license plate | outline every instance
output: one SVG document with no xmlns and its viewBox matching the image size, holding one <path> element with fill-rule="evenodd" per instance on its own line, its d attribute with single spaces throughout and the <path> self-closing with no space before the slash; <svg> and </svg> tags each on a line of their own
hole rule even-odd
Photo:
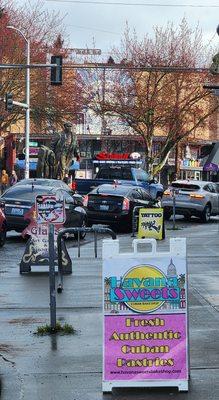
<svg viewBox="0 0 219 400">
<path fill-rule="evenodd" d="M 12 208 L 11 210 L 11 214 L 15 215 L 19 215 L 19 216 L 23 215 L 24 211 L 23 209 L 19 208 Z"/>
<path fill-rule="evenodd" d="M 103 211 L 108 211 L 109 209 L 109 205 L 100 205 L 100 210 Z"/>
</svg>

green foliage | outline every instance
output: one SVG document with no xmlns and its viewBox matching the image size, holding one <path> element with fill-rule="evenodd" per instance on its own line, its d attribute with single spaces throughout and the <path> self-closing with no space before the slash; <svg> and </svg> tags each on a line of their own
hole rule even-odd
<svg viewBox="0 0 219 400">
<path fill-rule="evenodd" d="M 36 335 L 41 336 L 50 335 L 55 333 L 59 333 L 62 335 L 66 335 L 75 334 L 76 331 L 75 330 L 72 326 L 66 323 L 62 326 L 60 322 L 57 322 L 56 327 L 55 329 L 52 329 L 50 325 L 47 324 L 43 326 L 40 326 L 38 327 L 36 332 L 35 333 Z"/>
</svg>

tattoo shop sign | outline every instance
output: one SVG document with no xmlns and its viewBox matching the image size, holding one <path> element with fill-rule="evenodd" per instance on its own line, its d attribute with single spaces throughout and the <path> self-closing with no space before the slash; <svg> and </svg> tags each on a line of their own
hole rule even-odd
<svg viewBox="0 0 219 400">
<path fill-rule="evenodd" d="M 164 228 L 163 223 L 164 223 L 163 216 L 163 209 L 161 208 L 143 208 L 139 210 L 138 237 L 139 239 L 144 238 L 152 238 L 160 240 L 163 239 L 164 232 Z"/>
<path fill-rule="evenodd" d="M 170 239 L 170 251 L 160 253 L 156 251 L 156 243 L 155 239 L 134 240 L 134 253 L 119 253 L 119 240 L 104 241 L 103 248 L 103 329 L 104 333 L 103 340 L 103 392 L 110 391 L 114 387 L 142 387 L 175 386 L 182 390 L 188 390 L 188 340 L 187 317 L 187 281 L 186 258 L 186 238 L 175 239 Z M 139 253 L 136 246 L 140 243 L 152 243 L 152 252 Z"/>
</svg>

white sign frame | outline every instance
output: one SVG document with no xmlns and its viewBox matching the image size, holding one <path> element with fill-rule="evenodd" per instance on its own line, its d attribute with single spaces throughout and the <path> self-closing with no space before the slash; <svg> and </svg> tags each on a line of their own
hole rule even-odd
<svg viewBox="0 0 219 400">
<path fill-rule="evenodd" d="M 170 250 L 165 252 L 157 252 L 157 244 L 155 239 L 133 239 L 133 246 L 134 250 L 133 253 L 119 253 L 119 240 L 105 239 L 103 241 L 103 371 L 102 392 L 111 392 L 113 388 L 118 387 L 178 387 L 178 391 L 188 391 L 189 377 L 189 350 L 188 327 L 188 309 L 187 266 L 186 243 L 186 238 L 170 238 Z M 124 277 L 124 265 L 126 265 L 126 260 L 128 267 L 134 261 L 134 265 L 145 263 L 155 265 L 152 260 L 160 260 L 161 264 L 163 259 L 168 257 L 181 260 L 182 268 L 185 273 L 185 280 L 186 284 L 185 295 L 185 306 L 184 310 L 176 310 L 174 314 L 182 315 L 185 322 L 184 332 L 185 334 L 185 338 L 184 343 L 186 343 L 184 348 L 185 358 L 184 368 L 186 372 L 186 379 L 148 379 L 136 380 L 132 379 L 128 380 L 115 380 L 106 379 L 104 378 L 110 374 L 106 374 L 105 361 L 106 354 L 105 353 L 105 338 L 107 340 L 105 329 L 105 322 L 110 313 L 105 311 L 105 279 L 111 273 L 110 268 L 112 265 L 112 273 L 115 274 L 116 269 L 117 271 L 117 278 L 119 275 Z M 146 252 L 138 251 L 138 244 L 151 244 L 151 252 Z M 173 310 L 169 311 L 160 311 L 159 314 L 171 317 L 174 312 Z M 145 317 L 152 316 L 154 312 L 150 313 L 144 313 Z M 124 317 L 129 311 L 132 316 L 130 309 L 128 311 L 124 311 Z M 121 318 L 123 311 L 119 311 Z M 118 269 L 121 264 L 121 272 Z"/>
</svg>

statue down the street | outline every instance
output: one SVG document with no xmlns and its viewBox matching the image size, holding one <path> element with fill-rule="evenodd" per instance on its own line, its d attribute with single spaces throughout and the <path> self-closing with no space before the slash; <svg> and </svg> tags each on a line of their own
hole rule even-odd
<svg viewBox="0 0 219 400">
<path fill-rule="evenodd" d="M 52 139 L 50 147 L 45 146 L 41 146 L 38 155 L 37 171 L 36 172 L 37 177 L 60 179 L 64 180 L 63 179 L 65 175 L 69 173 L 70 166 L 71 166 L 74 160 L 79 160 L 79 149 L 77 140 L 76 136 L 72 131 L 72 125 L 69 121 L 64 124 L 64 130 L 60 133 L 56 133 Z"/>
<path fill-rule="evenodd" d="M 218 53 L 213 57 L 212 61 L 213 61 L 210 67 L 210 72 L 213 74 L 219 74 L 219 53 Z"/>
<path fill-rule="evenodd" d="M 219 72 L 219 53 L 217 53 L 212 59 L 212 63 L 210 67 L 210 72 L 213 74 L 217 74 L 218 76 Z M 219 25 L 218 25 L 216 30 L 218 35 L 219 35 Z"/>
</svg>

